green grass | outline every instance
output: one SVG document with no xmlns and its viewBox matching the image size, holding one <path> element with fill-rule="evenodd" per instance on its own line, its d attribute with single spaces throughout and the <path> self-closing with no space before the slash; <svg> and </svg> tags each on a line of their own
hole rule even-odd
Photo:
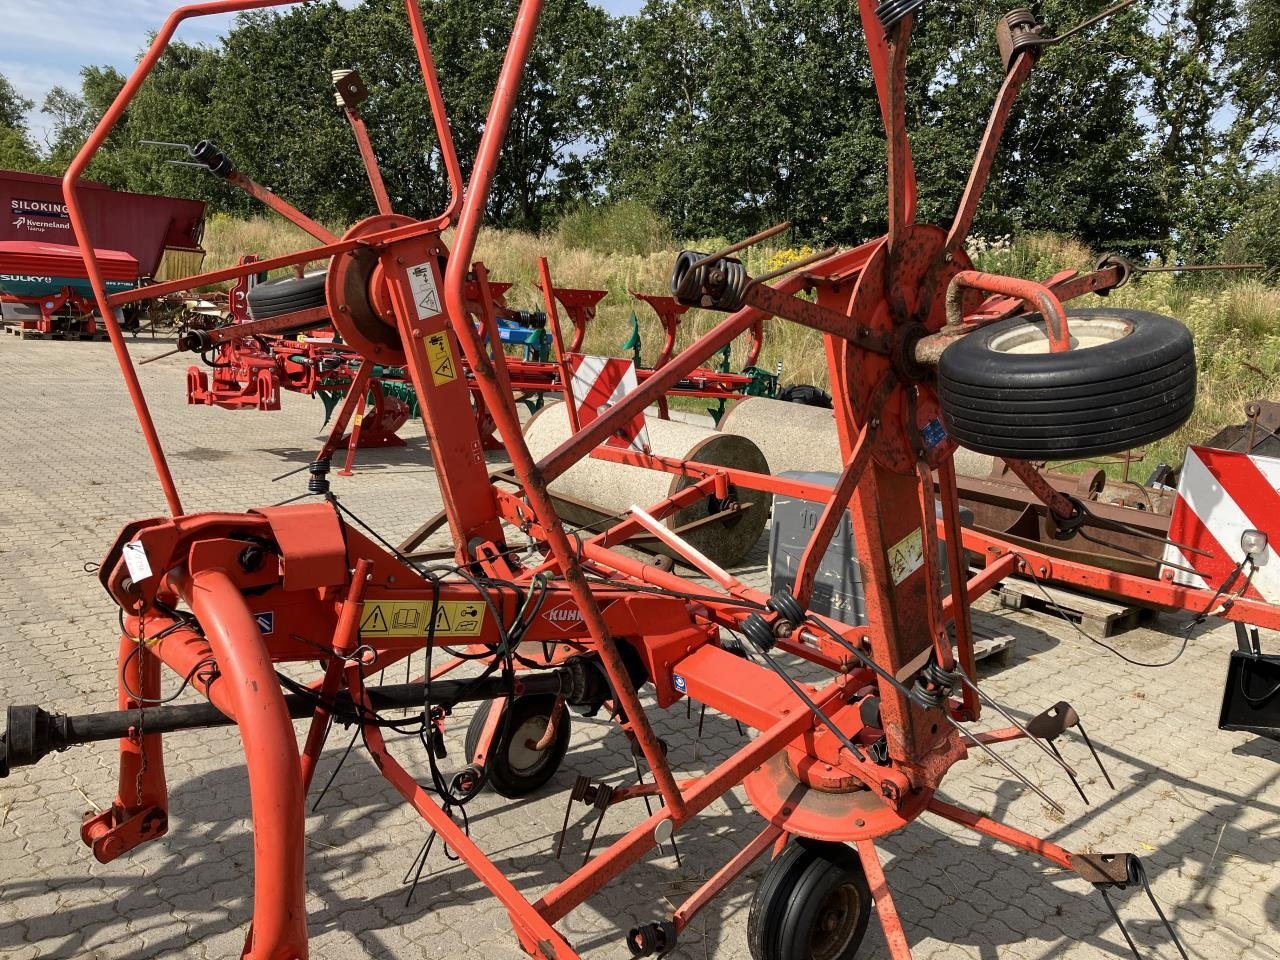
<svg viewBox="0 0 1280 960">
<path fill-rule="evenodd" d="M 517 231 L 485 230 L 481 235 L 475 259 L 483 261 L 494 279 L 515 283 L 507 302 L 530 310 L 544 307 L 535 283 L 538 256 L 547 256 L 556 286 L 607 290 L 584 345 L 590 353 L 621 355 L 633 310 L 640 321 L 644 358 L 651 363 L 664 340 L 662 330 L 651 308 L 631 297 L 630 292 L 667 293 L 671 267 L 680 248 L 665 223 L 639 205 L 624 204 L 611 207 L 581 209 L 565 218 L 557 229 L 542 236 Z M 1169 274 L 1151 274 L 1103 298 L 1091 295 L 1074 302 L 1074 306 L 1108 305 L 1130 307 L 1173 316 L 1187 324 L 1197 343 L 1200 391 L 1195 415 L 1186 427 L 1146 451 L 1146 464 L 1180 462 L 1185 444 L 1205 440 L 1224 425 L 1243 421 L 1243 404 L 1253 398 L 1276 398 L 1280 393 L 1280 289 L 1234 275 L 1179 278 Z M 969 250 L 977 269 L 1042 280 L 1064 269 L 1091 270 L 1097 255 L 1076 241 L 1047 233 L 1018 238 L 972 239 Z M 288 224 L 262 218 L 242 221 L 215 215 L 205 232 L 206 270 L 231 265 L 246 251 L 273 257 L 317 243 Z M 783 383 L 810 383 L 829 387 L 822 338 L 816 332 L 786 321 L 769 320 L 759 365 L 771 371 L 781 363 Z M 805 255 L 812 250 L 757 247 L 746 253 L 748 269 L 756 275 Z M 680 343 L 685 345 L 712 326 L 720 315 L 690 310 L 682 323 Z M 742 368 L 748 343 L 741 337 L 730 358 L 734 369 Z M 720 237 L 682 245 L 698 249 L 715 249 Z"/>
</svg>

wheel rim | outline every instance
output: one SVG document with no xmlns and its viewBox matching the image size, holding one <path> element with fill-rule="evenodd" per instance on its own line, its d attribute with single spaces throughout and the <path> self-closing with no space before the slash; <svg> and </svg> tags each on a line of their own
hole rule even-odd
<svg viewBox="0 0 1280 960">
<path fill-rule="evenodd" d="M 535 750 L 527 744 L 539 741 L 546 730 L 549 717 L 544 715 L 526 718 L 513 732 L 510 738 L 507 754 L 508 765 L 515 774 L 527 775 L 535 771 L 546 760 L 549 750 Z"/>
<path fill-rule="evenodd" d="M 843 883 L 828 895 L 819 909 L 810 939 L 810 957 L 814 960 L 834 960 L 846 956 L 845 952 L 858 933 L 860 897 L 854 883 Z"/>
<path fill-rule="evenodd" d="M 1076 316 L 1068 318 L 1071 350 L 1076 352 L 1097 347 L 1123 339 L 1133 332 L 1133 325 L 1129 321 L 1115 317 L 1097 317 Z M 1050 353 L 1050 342 L 1043 321 L 1037 321 L 1019 325 L 994 336 L 990 342 L 990 349 L 997 353 L 1025 355 Z"/>
</svg>

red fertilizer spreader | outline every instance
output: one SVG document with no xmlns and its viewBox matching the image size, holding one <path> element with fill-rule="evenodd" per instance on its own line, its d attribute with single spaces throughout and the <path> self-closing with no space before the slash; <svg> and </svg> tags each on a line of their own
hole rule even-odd
<svg viewBox="0 0 1280 960">
<path fill-rule="evenodd" d="M 82 255 L 75 246 L 37 241 L 0 241 L 0 315 L 7 321 L 17 321 L 8 328 L 22 336 L 93 339 L 100 334 L 100 321 L 95 312 L 92 289 Z M 115 250 L 96 250 L 108 294 L 136 288 L 139 277 L 139 262 L 132 254 Z"/>
</svg>

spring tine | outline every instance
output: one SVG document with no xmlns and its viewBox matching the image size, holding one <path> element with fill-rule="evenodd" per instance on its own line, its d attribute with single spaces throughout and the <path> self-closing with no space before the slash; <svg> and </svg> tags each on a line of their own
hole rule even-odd
<svg viewBox="0 0 1280 960">
<path fill-rule="evenodd" d="M 1091 740 L 1087 734 L 1081 722 L 1077 719 L 1076 726 L 1094 758 L 1109 786 L 1114 791 L 1116 788 L 1111 778 Z"/>
<path fill-rule="evenodd" d="M 1040 738 L 1035 737 L 1029 730 L 1006 709 L 993 698 L 980 689 L 979 685 L 970 680 L 962 671 L 956 671 L 964 685 L 970 688 L 982 699 L 991 706 L 1022 733 L 1025 737 L 1035 743 L 1043 752 L 1060 765 L 1072 780 L 1076 781 L 1076 774 L 1056 750 L 1050 751 Z"/>
<path fill-rule="evenodd" d="M 791 221 L 785 221 L 742 240 L 709 254 L 692 264 L 689 268 L 690 273 L 702 267 L 715 262 L 786 231 L 792 227 Z"/>
<path fill-rule="evenodd" d="M 735 724 L 737 731 L 740 736 L 745 736 L 745 732 L 740 721 L 735 718 Z"/>
<path fill-rule="evenodd" d="M 566 804 L 566 808 L 561 831 L 560 831 L 557 844 L 555 857 L 559 861 L 563 850 L 573 803 L 574 802 L 573 793 L 571 792 Z"/>
<path fill-rule="evenodd" d="M 158 361 L 182 352 L 181 349 L 176 348 L 139 361 L 139 365 L 143 365 Z"/>
<path fill-rule="evenodd" d="M 1068 774 L 1077 791 L 1086 805 L 1090 805 L 1090 801 L 1077 778 L 1068 768 Z M 1061 755 L 1056 746 L 1052 741 L 1048 741 L 1048 745 L 1056 756 L 1061 760 Z"/>
<path fill-rule="evenodd" d="M 1141 883 L 1151 904 L 1158 916 L 1183 960 L 1189 960 L 1188 955 L 1180 941 L 1174 928 L 1163 911 L 1150 886 L 1144 866 L 1140 858 L 1135 855 L 1130 858 L 1129 865 L 1129 873 Z"/>
<path fill-rule="evenodd" d="M 691 715 L 692 703 L 691 699 L 686 696 L 686 720 L 691 720 Z"/>
<path fill-rule="evenodd" d="M 607 805 L 601 805 L 599 809 L 599 814 L 585 853 L 582 866 L 586 866 L 590 858 L 593 848 L 606 813 L 608 809 Z"/>
<path fill-rule="evenodd" d="M 316 811 L 320 803 L 334 782 L 336 778 L 346 761 L 360 733 L 360 726 L 356 725 L 353 735 L 338 763 L 328 779 L 324 787 L 317 797 L 312 807 L 312 812 Z"/>
<path fill-rule="evenodd" d="M 971 733 L 949 715 L 944 714 L 953 727 L 1033 791 L 1060 814 L 1065 815 L 1065 808 L 1055 801 L 1042 789 L 1033 783 L 997 753 Z"/>
<path fill-rule="evenodd" d="M 1099 888 L 1105 903 L 1117 926 L 1124 937 L 1135 959 L 1136 960 L 1142 960 L 1141 955 L 1110 898 L 1105 889 Z"/>
<path fill-rule="evenodd" d="M 437 835 L 436 831 L 432 830 L 420 851 L 410 866 L 409 871 L 402 880 L 402 884 L 408 882 L 410 873 L 414 874 L 411 886 L 406 897 L 405 905 L 406 909 L 410 905 L 412 898 L 428 860 L 430 850 Z"/>
<path fill-rule="evenodd" d="M 698 726 L 697 739 L 701 739 L 703 735 L 704 724 L 706 711 L 707 708 L 705 702 L 701 707 Z"/>
</svg>

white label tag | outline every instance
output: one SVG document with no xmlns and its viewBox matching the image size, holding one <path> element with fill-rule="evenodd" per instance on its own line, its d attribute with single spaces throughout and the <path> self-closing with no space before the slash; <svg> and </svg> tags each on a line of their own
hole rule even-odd
<svg viewBox="0 0 1280 960">
<path fill-rule="evenodd" d="M 434 273 L 430 262 L 409 267 L 408 272 L 413 298 L 417 308 L 419 318 L 424 320 L 435 316 L 443 312 Z"/>
<path fill-rule="evenodd" d="M 889 552 L 890 572 L 896 586 L 924 565 L 923 530 L 917 529 L 892 547 Z"/>
<path fill-rule="evenodd" d="M 137 540 L 125 544 L 123 548 L 123 557 L 129 572 L 130 576 L 134 583 L 141 583 L 153 575 L 143 544 Z"/>
</svg>

